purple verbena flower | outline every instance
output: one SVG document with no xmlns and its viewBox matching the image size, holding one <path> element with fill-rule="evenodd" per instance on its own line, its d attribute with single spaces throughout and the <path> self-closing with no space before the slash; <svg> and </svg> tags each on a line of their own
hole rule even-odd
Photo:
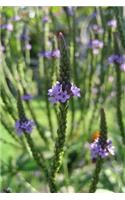
<svg viewBox="0 0 125 200">
<path fill-rule="evenodd" d="M 12 16 L 12 21 L 18 21 L 22 18 L 18 15 L 17 15 L 13 17 Z"/>
<path fill-rule="evenodd" d="M 13 24 L 9 23 L 8 24 L 4 24 L 0 25 L 0 28 L 3 29 L 7 29 L 9 31 L 13 31 Z"/>
<path fill-rule="evenodd" d="M 15 128 L 18 135 L 20 136 L 24 133 L 23 132 L 30 134 L 31 133 L 33 128 L 35 125 L 33 121 L 31 120 L 25 119 L 24 121 L 20 120 L 17 120 L 15 124 Z"/>
<path fill-rule="evenodd" d="M 28 43 L 28 44 L 25 45 L 25 47 L 27 50 L 31 50 L 32 49 L 32 45 Z"/>
<path fill-rule="evenodd" d="M 22 101 L 23 100 L 27 101 L 32 99 L 33 98 L 32 95 L 28 94 L 24 94 L 22 97 Z"/>
<path fill-rule="evenodd" d="M 114 54 L 109 57 L 108 58 L 108 63 L 111 64 L 116 64 L 120 65 L 120 69 L 123 71 L 125 71 L 125 55 L 120 55 Z"/>
<path fill-rule="evenodd" d="M 39 52 L 39 56 L 41 56 L 47 58 L 51 58 L 51 56 L 52 52 L 50 51 L 46 51 L 44 52 Z"/>
<path fill-rule="evenodd" d="M 49 100 L 50 102 L 54 104 L 58 102 L 64 103 L 73 96 L 81 97 L 80 96 L 80 89 L 75 86 L 76 85 L 70 84 L 65 84 L 65 86 L 63 86 L 63 84 L 59 82 L 57 82 L 56 85 L 55 85 L 50 89 L 48 90 Z"/>
<path fill-rule="evenodd" d="M 92 24 L 94 25 L 90 25 L 92 26 L 90 27 L 94 33 L 98 34 L 102 34 L 104 32 L 103 28 L 96 24 Z"/>
<path fill-rule="evenodd" d="M 5 47 L 2 45 L 0 45 L 0 51 L 3 52 L 5 51 Z"/>
<path fill-rule="evenodd" d="M 80 97 L 80 88 L 79 88 L 72 84 L 71 89 L 72 95 L 75 96 Z"/>
<path fill-rule="evenodd" d="M 112 147 L 112 142 L 111 140 L 107 140 L 107 141 L 104 147 L 102 147 L 102 145 L 100 143 L 99 137 L 98 139 L 94 140 L 94 142 L 90 144 L 90 148 L 92 160 L 96 160 L 98 156 L 99 157 L 104 158 L 110 155 L 114 155 L 115 154 L 114 149 L 115 149 L 113 145 Z"/>
<path fill-rule="evenodd" d="M 47 23 L 49 21 L 49 17 L 48 16 L 44 16 L 42 19 L 43 24 L 44 23 Z"/>
<path fill-rule="evenodd" d="M 117 26 L 117 21 L 114 19 L 110 20 L 107 22 L 107 24 L 108 26 L 114 28 L 118 27 Z"/>
<path fill-rule="evenodd" d="M 51 56 L 55 58 L 60 58 L 60 50 L 59 49 L 55 49 L 54 51 L 53 49 Z"/>
<path fill-rule="evenodd" d="M 10 24 L 6 24 L 6 29 L 9 31 L 13 31 L 13 24 L 9 23 Z"/>
<path fill-rule="evenodd" d="M 91 50 L 92 48 L 93 54 L 98 54 L 100 49 L 102 49 L 104 44 L 102 43 L 104 42 L 97 40 L 99 39 L 94 39 L 96 40 L 91 40 L 88 45 L 88 46 Z"/>
<path fill-rule="evenodd" d="M 110 64 L 117 63 L 115 64 L 120 64 L 121 60 L 121 56 L 116 54 L 112 54 L 109 58 L 108 56 L 108 63 Z"/>
<path fill-rule="evenodd" d="M 20 39 L 23 41 L 27 41 L 25 40 L 29 41 L 30 39 L 28 35 L 24 33 L 23 32 L 20 36 Z"/>
<path fill-rule="evenodd" d="M 58 49 L 54 49 L 56 50 L 50 51 L 40 52 L 39 55 L 40 56 L 47 58 L 50 58 L 48 59 L 53 58 L 59 58 L 60 56 L 60 50 Z"/>
<path fill-rule="evenodd" d="M 121 71 L 125 72 L 125 63 L 124 63 L 120 65 L 120 67 Z"/>
</svg>

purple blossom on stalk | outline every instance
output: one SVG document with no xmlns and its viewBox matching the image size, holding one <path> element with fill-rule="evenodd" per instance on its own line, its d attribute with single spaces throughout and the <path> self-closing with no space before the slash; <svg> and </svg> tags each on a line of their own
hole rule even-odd
<svg viewBox="0 0 125 200">
<path fill-rule="evenodd" d="M 27 34 L 23 33 L 20 35 L 20 39 L 23 41 L 30 40 L 29 36 Z"/>
<path fill-rule="evenodd" d="M 108 63 L 110 64 L 117 63 L 115 64 L 120 64 L 121 62 L 121 56 L 116 54 L 114 54 L 109 57 L 108 58 Z"/>
<path fill-rule="evenodd" d="M 117 26 L 117 21 L 114 19 L 110 20 L 107 22 L 107 24 L 108 26 L 115 29 Z"/>
<path fill-rule="evenodd" d="M 17 120 L 15 124 L 15 128 L 18 135 L 20 136 L 24 133 L 23 132 L 30 134 L 31 133 L 33 128 L 35 125 L 33 121 L 31 120 L 25 119 L 24 121 L 22 120 Z"/>
<path fill-rule="evenodd" d="M 125 63 L 121 64 L 120 67 L 121 71 L 124 71 L 125 73 Z"/>
<path fill-rule="evenodd" d="M 13 31 L 13 24 L 9 23 L 10 24 L 6 24 L 6 29 L 9 31 Z"/>
<path fill-rule="evenodd" d="M 25 45 L 25 47 L 27 50 L 31 50 L 32 49 L 32 45 L 28 43 L 28 44 Z"/>
<path fill-rule="evenodd" d="M 111 55 L 108 59 L 108 63 L 111 64 L 119 64 L 120 65 L 120 69 L 123 71 L 125 71 L 125 55 L 120 55 L 115 54 Z"/>
<path fill-rule="evenodd" d="M 18 15 L 17 15 L 13 17 L 12 16 L 12 21 L 18 21 L 22 18 Z"/>
<path fill-rule="evenodd" d="M 27 101 L 32 99 L 33 98 L 32 95 L 28 94 L 24 94 L 22 97 L 22 101 L 23 100 Z"/>
<path fill-rule="evenodd" d="M 51 56 L 55 58 L 60 58 L 60 50 L 58 49 L 56 49 L 52 51 L 52 55 Z"/>
<path fill-rule="evenodd" d="M 50 51 L 41 52 L 37 55 L 47 58 L 51 59 L 49 58 L 59 58 L 60 56 L 60 50 L 58 49 L 54 49 L 56 50 Z"/>
<path fill-rule="evenodd" d="M 112 147 L 112 142 L 111 140 L 107 140 L 107 141 L 104 147 L 103 148 L 100 142 L 99 138 L 95 140 L 94 141 L 94 142 L 90 144 L 90 148 L 92 160 L 94 161 L 99 157 L 104 158 L 110 156 L 108 155 L 113 155 L 115 154 L 114 149 L 115 149 L 113 145 Z"/>
<path fill-rule="evenodd" d="M 94 25 L 90 25 L 92 26 L 90 27 L 94 33 L 98 34 L 102 34 L 104 32 L 103 28 L 96 24 L 92 24 Z"/>
<path fill-rule="evenodd" d="M 80 89 L 78 88 L 74 85 L 69 83 L 70 84 L 65 84 L 65 86 L 63 86 L 63 84 L 57 81 L 56 84 L 57 85 L 55 85 L 50 89 L 48 90 L 48 94 L 50 97 L 49 96 L 49 101 L 54 104 L 58 102 L 64 103 L 68 100 L 73 96 L 81 97 L 80 96 Z"/>
<path fill-rule="evenodd" d="M 88 46 L 91 50 L 92 48 L 93 54 L 98 54 L 100 49 L 102 49 L 104 44 L 102 43 L 104 42 L 97 40 L 99 39 L 94 39 L 96 40 L 91 40 L 88 45 Z"/>
<path fill-rule="evenodd" d="M 5 47 L 2 45 L 0 45 L 0 51 L 3 52 L 5 51 Z"/>
<path fill-rule="evenodd" d="M 42 19 L 43 24 L 44 23 L 47 23 L 49 21 L 49 17 L 48 16 L 44 16 Z"/>
<path fill-rule="evenodd" d="M 13 24 L 9 23 L 8 24 L 4 24 L 0 25 L 1 30 L 2 29 L 5 29 L 9 31 L 13 31 Z"/>
</svg>

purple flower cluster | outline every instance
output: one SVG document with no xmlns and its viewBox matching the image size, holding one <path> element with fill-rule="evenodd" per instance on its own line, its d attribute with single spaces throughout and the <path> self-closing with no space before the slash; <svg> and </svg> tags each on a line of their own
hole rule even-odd
<svg viewBox="0 0 125 200">
<path fill-rule="evenodd" d="M 110 20 L 107 22 L 107 24 L 108 26 L 115 29 L 117 26 L 117 21 L 114 19 Z"/>
<path fill-rule="evenodd" d="M 123 71 L 125 71 L 125 55 L 120 55 L 114 54 L 109 57 L 108 58 L 108 63 L 111 64 L 119 64 L 120 65 L 120 69 Z"/>
<path fill-rule="evenodd" d="M 91 50 L 92 48 L 93 54 L 98 54 L 100 49 L 102 49 L 104 44 L 103 43 L 103 42 L 97 39 L 93 40 L 91 40 L 88 45 L 88 46 Z"/>
<path fill-rule="evenodd" d="M 90 25 L 92 26 L 90 27 L 92 31 L 96 34 L 102 34 L 104 32 L 103 28 L 96 24 L 92 24 L 94 25 Z"/>
<path fill-rule="evenodd" d="M 18 135 L 20 136 L 24 133 L 22 132 L 25 132 L 30 134 L 31 133 L 34 126 L 35 125 L 33 121 L 31 120 L 25 119 L 24 121 L 20 120 L 17 120 L 15 124 L 15 128 Z"/>
<path fill-rule="evenodd" d="M 66 83 L 64 87 L 63 84 L 59 82 L 57 82 L 56 85 L 55 85 L 50 89 L 48 90 L 48 94 L 50 97 L 49 96 L 49 101 L 54 104 L 58 102 L 64 103 L 73 96 L 81 97 L 80 96 L 80 89 L 74 85 L 69 83 L 67 85 Z"/>
<path fill-rule="evenodd" d="M 107 140 L 107 144 L 106 142 L 105 147 L 102 147 L 102 145 L 100 143 L 99 137 L 98 139 L 94 140 L 94 142 L 90 144 L 90 147 L 92 160 L 96 160 L 96 159 L 98 156 L 102 158 L 104 158 L 110 155 L 110 154 L 112 155 L 116 154 L 114 152 L 114 146 L 112 146 L 112 142 L 111 140 Z"/>
<path fill-rule="evenodd" d="M 53 58 L 60 58 L 60 50 L 58 49 L 54 49 L 56 50 L 50 51 L 40 52 L 39 55 L 40 56 L 47 58 L 50 58 L 48 59 Z"/>
</svg>

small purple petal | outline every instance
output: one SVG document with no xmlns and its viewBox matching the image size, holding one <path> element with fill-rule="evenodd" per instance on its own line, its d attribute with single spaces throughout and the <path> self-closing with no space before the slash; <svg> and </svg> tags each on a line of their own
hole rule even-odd
<svg viewBox="0 0 125 200">
<path fill-rule="evenodd" d="M 25 94 L 22 96 L 22 100 L 30 100 L 34 97 L 33 96 L 29 94 Z"/>
</svg>

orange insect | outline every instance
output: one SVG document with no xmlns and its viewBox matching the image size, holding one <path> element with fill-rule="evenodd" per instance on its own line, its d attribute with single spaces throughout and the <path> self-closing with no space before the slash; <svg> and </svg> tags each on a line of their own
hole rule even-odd
<svg viewBox="0 0 125 200">
<path fill-rule="evenodd" d="M 94 141 L 100 137 L 100 131 L 95 131 L 94 133 L 93 131 L 92 137 L 92 141 Z"/>
</svg>

